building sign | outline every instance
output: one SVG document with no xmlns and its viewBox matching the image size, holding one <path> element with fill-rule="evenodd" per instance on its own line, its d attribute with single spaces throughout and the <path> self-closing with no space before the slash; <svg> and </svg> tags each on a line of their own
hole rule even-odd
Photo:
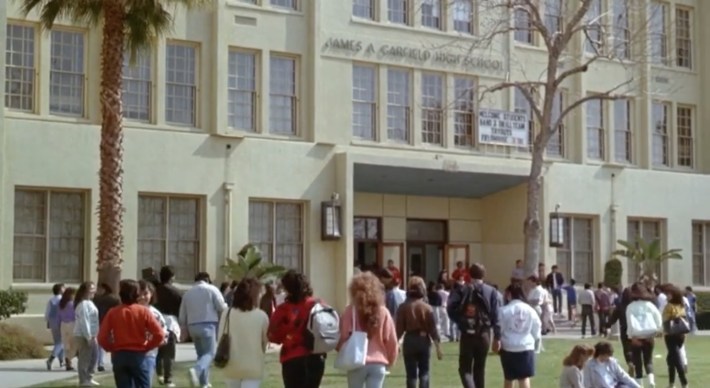
<svg viewBox="0 0 710 388">
<path fill-rule="evenodd" d="M 492 109 L 479 109 L 478 122 L 479 144 L 492 144 L 508 146 L 524 147 L 529 146 L 529 122 L 528 116 L 524 113 L 518 113 Z"/>
<path fill-rule="evenodd" d="M 445 66 L 454 66 L 465 69 L 475 69 L 500 72 L 504 70 L 502 60 L 472 55 L 455 54 L 441 49 L 437 50 L 430 50 L 425 48 L 400 45 L 393 45 L 379 44 L 358 40 L 335 38 L 329 38 L 324 45 L 324 50 L 352 56 L 358 56 L 396 61 L 412 61 L 421 65 L 427 64 Z"/>
</svg>

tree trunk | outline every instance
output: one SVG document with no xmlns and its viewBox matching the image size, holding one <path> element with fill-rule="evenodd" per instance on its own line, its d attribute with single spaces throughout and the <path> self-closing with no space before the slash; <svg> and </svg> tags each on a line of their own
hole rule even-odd
<svg viewBox="0 0 710 388">
<path fill-rule="evenodd" d="M 101 51 L 101 74 L 100 97 L 102 121 L 100 147 L 99 226 L 97 256 L 97 269 L 100 283 L 107 283 L 117 294 L 121 273 L 123 246 L 123 233 L 122 166 L 123 153 L 122 102 L 122 76 L 125 34 L 124 30 L 125 10 L 121 0 L 104 0 L 103 37 Z"/>
<path fill-rule="evenodd" d="M 542 230 L 540 218 L 540 202 L 542 186 L 542 169 L 544 161 L 543 158 L 545 147 L 534 143 L 532 155 L 531 168 L 527 186 L 527 212 L 523 227 L 525 238 L 524 260 L 526 277 L 538 274 L 538 263 L 540 262 L 541 250 L 541 232 Z"/>
</svg>

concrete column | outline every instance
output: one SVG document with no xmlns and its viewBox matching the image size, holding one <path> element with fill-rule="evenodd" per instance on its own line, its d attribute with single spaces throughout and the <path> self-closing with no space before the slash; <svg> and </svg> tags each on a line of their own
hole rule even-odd
<svg viewBox="0 0 710 388">
<path fill-rule="evenodd" d="M 341 240 L 334 244 L 334 253 L 333 257 L 336 261 L 333 274 L 335 287 L 335 299 L 332 303 L 335 307 L 342 311 L 349 301 L 348 290 L 348 285 L 353 275 L 354 259 L 353 225 L 354 209 L 354 184 L 353 180 L 354 172 L 354 165 L 346 153 L 338 153 L 334 158 L 336 166 L 335 170 L 336 180 L 335 186 L 336 190 L 340 195 L 342 224 L 342 236 Z"/>
<path fill-rule="evenodd" d="M 12 190 L 11 185 L 6 184 L 7 170 L 7 153 L 5 145 L 6 129 L 6 125 L 4 115 L 4 109 L 0 109 L 0 257 L 6 258 L 0 262 L 0 288 L 6 288 L 11 284 L 12 278 L 12 252 L 9 241 L 6 241 L 6 237 L 13 224 L 11 217 L 13 211 L 5 211 L 11 206 Z M 5 53 L 6 37 L 6 8 L 8 8 L 4 5 L 0 7 L 0 52 Z M 0 55 L 0 68 L 5 69 L 5 55 Z M 0 85 L 5 85 L 5 73 L 3 70 L 0 74 Z"/>
</svg>

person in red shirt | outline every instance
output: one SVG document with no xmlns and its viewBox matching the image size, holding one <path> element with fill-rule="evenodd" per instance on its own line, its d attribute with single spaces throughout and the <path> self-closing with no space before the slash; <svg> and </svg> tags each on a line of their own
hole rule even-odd
<svg viewBox="0 0 710 388">
<path fill-rule="evenodd" d="M 140 296 L 139 285 L 135 280 L 121 280 L 119 290 L 121 304 L 109 310 L 101 324 L 97 339 L 102 348 L 111 353 L 114 378 L 117 387 L 151 387 L 152 363 L 146 352 L 156 348 L 164 342 L 165 332 L 148 308 L 137 303 Z"/>
<path fill-rule="evenodd" d="M 313 354 L 306 343 L 306 327 L 310 312 L 316 301 L 313 297 L 313 291 L 307 278 L 302 274 L 291 269 L 281 278 L 281 283 L 287 295 L 284 303 L 279 305 L 271 316 L 268 334 L 269 342 L 281 345 L 280 358 L 284 388 L 319 388 L 325 369 L 325 354 Z"/>
<path fill-rule="evenodd" d="M 463 261 L 458 261 L 456 264 L 456 268 L 453 272 L 451 276 L 454 282 L 459 282 L 463 281 L 465 283 L 470 283 L 471 279 L 469 271 L 464 265 Z"/>
<path fill-rule="evenodd" d="M 401 273 L 398 267 L 396 267 L 393 260 L 388 260 L 387 267 L 387 268 L 390 272 L 392 275 L 393 282 L 396 284 L 401 284 Z"/>
</svg>

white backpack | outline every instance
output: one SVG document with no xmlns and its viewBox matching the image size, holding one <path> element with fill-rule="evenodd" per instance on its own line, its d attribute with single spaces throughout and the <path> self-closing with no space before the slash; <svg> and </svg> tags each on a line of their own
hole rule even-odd
<svg viewBox="0 0 710 388">
<path fill-rule="evenodd" d="M 627 330 L 629 338 L 649 338 L 654 336 L 662 331 L 662 327 L 658 323 L 655 318 L 655 314 L 660 314 L 652 303 L 645 301 L 637 301 L 631 303 L 627 308 L 626 312 L 627 324 Z M 651 310 L 656 309 L 656 311 Z"/>
<path fill-rule="evenodd" d="M 311 346 L 309 346 L 313 354 L 324 354 L 329 352 L 335 350 L 340 338 L 339 321 L 339 314 L 331 307 L 326 305 L 318 300 L 311 309 L 307 324 L 307 332 Z"/>
</svg>

